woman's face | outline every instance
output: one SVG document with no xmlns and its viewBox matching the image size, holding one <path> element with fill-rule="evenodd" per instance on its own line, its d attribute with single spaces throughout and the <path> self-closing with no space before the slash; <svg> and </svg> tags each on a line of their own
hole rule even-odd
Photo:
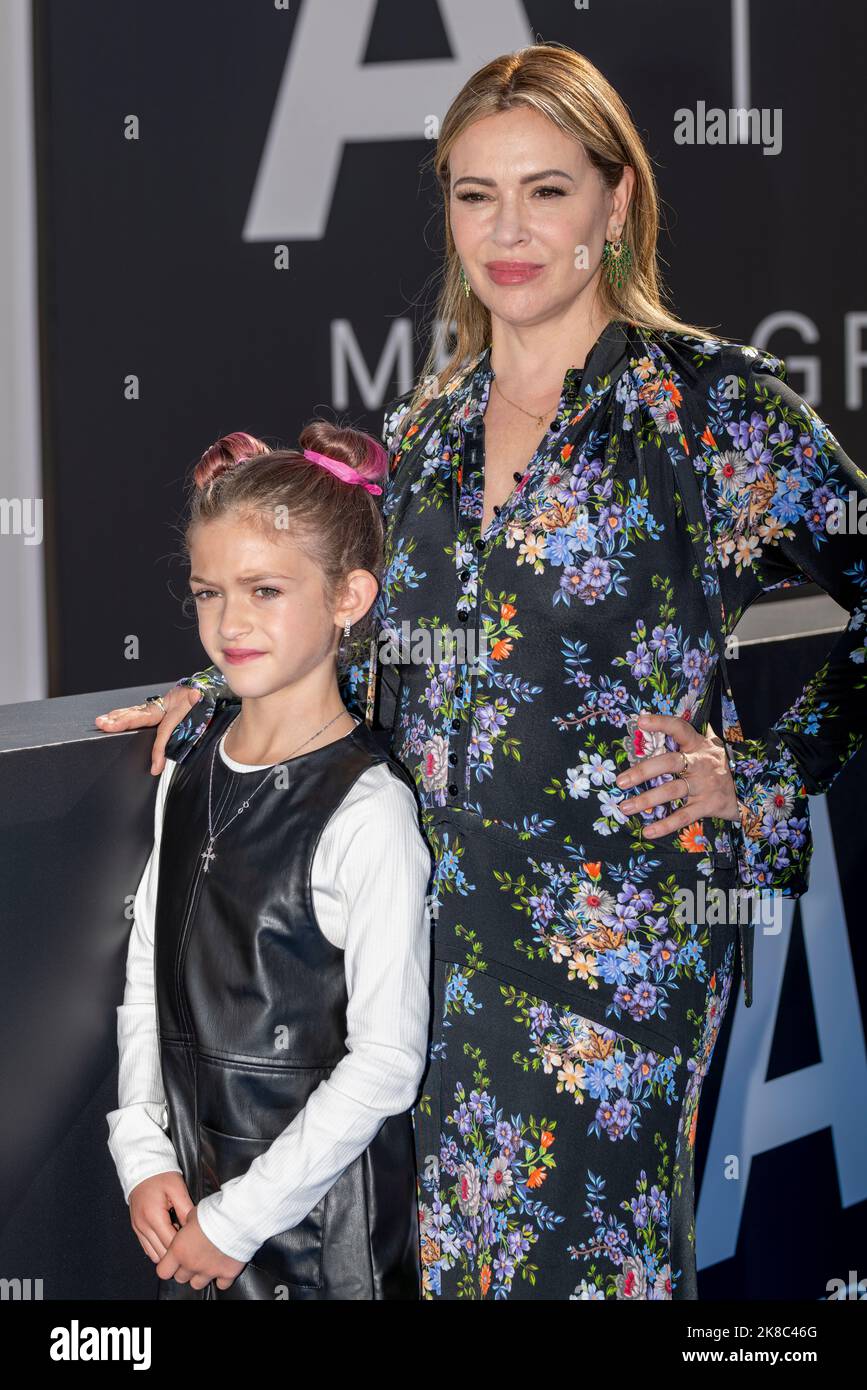
<svg viewBox="0 0 867 1390">
<path fill-rule="evenodd" d="M 236 695 L 249 698 L 263 697 L 302 679 L 318 665 L 329 671 L 333 661 L 336 621 L 343 622 L 343 612 L 336 613 L 327 606 L 321 569 L 285 531 L 276 532 L 274 541 L 256 527 L 229 515 L 195 526 L 190 539 L 190 588 L 196 602 L 200 639 L 212 663 L 222 671 Z"/>
<path fill-rule="evenodd" d="M 530 325 L 567 311 L 598 276 L 605 237 L 624 224 L 634 174 L 627 166 L 617 190 L 607 192 L 581 145 L 533 109 L 520 107 L 475 121 L 455 142 L 450 157 L 450 220 L 456 247 L 472 289 L 494 316 L 514 325 Z M 509 263 L 518 264 L 515 272 L 508 270 Z M 528 276 L 529 267 L 539 267 Z"/>
</svg>

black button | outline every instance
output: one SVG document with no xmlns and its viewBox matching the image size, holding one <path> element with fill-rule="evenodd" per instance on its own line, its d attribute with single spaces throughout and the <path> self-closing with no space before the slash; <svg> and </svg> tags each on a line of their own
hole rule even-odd
<svg viewBox="0 0 867 1390">
<path fill-rule="evenodd" d="M 452 783 L 448 785 L 448 791 L 450 796 L 455 797 L 458 795 L 458 787 L 456 783 Z"/>
<path fill-rule="evenodd" d="M 513 477 L 516 482 L 521 480 L 523 474 L 517 471 L 513 473 Z"/>
<path fill-rule="evenodd" d="M 462 721 L 458 718 L 456 718 L 451 721 L 451 726 L 452 730 L 456 731 L 460 730 Z"/>
<path fill-rule="evenodd" d="M 458 578 L 463 582 L 467 580 L 469 573 L 467 569 L 464 569 L 459 572 Z"/>
<path fill-rule="evenodd" d="M 468 621 L 470 615 L 468 611 L 460 609 L 457 609 L 457 615 L 458 621 L 465 623 Z"/>
<path fill-rule="evenodd" d="M 495 505 L 493 508 L 493 512 L 495 516 L 499 517 L 501 511 L 500 507 Z"/>
<path fill-rule="evenodd" d="M 457 762 L 457 752 L 451 751 L 448 755 L 448 761 L 450 765 L 454 766 Z"/>
<path fill-rule="evenodd" d="M 550 429 L 554 430 L 558 428 L 558 421 L 555 419 L 548 424 Z"/>
<path fill-rule="evenodd" d="M 485 550 L 486 544 L 485 540 L 480 537 L 475 540 L 475 548 L 480 552 Z"/>
</svg>

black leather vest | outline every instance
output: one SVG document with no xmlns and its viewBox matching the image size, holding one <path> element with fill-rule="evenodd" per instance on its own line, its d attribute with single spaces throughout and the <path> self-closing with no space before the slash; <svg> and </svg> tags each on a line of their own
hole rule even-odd
<svg viewBox="0 0 867 1390">
<path fill-rule="evenodd" d="M 217 711 L 204 739 L 174 771 L 165 806 L 155 927 L 155 983 L 161 1062 L 170 1136 L 194 1203 L 245 1171 L 301 1110 L 310 1094 L 346 1053 L 346 988 L 343 951 L 332 945 L 317 926 L 310 882 L 313 856 L 324 827 L 358 777 L 374 763 L 384 762 L 414 790 L 411 777 L 384 751 L 363 722 L 346 737 L 284 763 L 281 787 L 276 774 L 251 797 L 264 772 L 235 773 L 217 754 L 213 761 L 213 820 L 216 830 L 227 823 L 246 796 L 250 805 L 214 842 L 215 857 L 203 868 L 208 839 L 208 789 L 213 751 L 239 707 L 233 703 Z M 300 1224 L 266 1240 L 228 1290 L 219 1290 L 214 1280 L 201 1291 L 171 1280 L 160 1280 L 160 1299 L 416 1299 L 420 1297 L 415 1169 L 411 1110 L 388 1118 L 374 1139 Z"/>
</svg>

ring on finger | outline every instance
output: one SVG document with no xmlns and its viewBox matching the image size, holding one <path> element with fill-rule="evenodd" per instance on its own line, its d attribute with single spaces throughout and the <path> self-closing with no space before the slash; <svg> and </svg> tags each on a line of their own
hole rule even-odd
<svg viewBox="0 0 867 1390">
<path fill-rule="evenodd" d="M 682 804 L 686 805 L 691 794 L 690 784 L 687 778 L 681 774 L 679 780 L 683 781 L 686 787 L 686 795 L 680 799 Z"/>
</svg>

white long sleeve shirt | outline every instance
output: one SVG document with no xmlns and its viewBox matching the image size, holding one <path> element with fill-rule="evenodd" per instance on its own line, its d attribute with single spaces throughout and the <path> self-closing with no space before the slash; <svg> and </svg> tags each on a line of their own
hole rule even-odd
<svg viewBox="0 0 867 1390">
<path fill-rule="evenodd" d="M 200 1228 L 221 1251 L 245 1263 L 267 1238 L 300 1222 L 375 1136 L 387 1116 L 405 1111 L 414 1101 L 425 1065 L 429 1008 L 429 915 L 425 896 L 431 868 L 430 852 L 419 827 L 413 792 L 383 764 L 375 764 L 359 777 L 323 829 L 312 863 L 312 891 L 317 925 L 330 942 L 343 950 L 347 987 L 347 1053 L 311 1094 L 300 1112 L 244 1174 L 231 1180 L 196 1205 Z M 153 848 L 136 894 L 127 961 L 124 1003 L 116 1009 L 119 1061 L 118 1108 L 108 1114 L 109 1146 L 127 1203 L 134 1187 L 149 1176 L 182 1169 L 166 1129 L 168 1120 L 161 1074 L 154 985 L 154 927 L 163 810 L 175 763 L 168 759 L 157 789 Z M 228 767 L 241 772 L 267 769 L 234 761 L 223 750 L 223 735 L 218 752 Z"/>
</svg>

